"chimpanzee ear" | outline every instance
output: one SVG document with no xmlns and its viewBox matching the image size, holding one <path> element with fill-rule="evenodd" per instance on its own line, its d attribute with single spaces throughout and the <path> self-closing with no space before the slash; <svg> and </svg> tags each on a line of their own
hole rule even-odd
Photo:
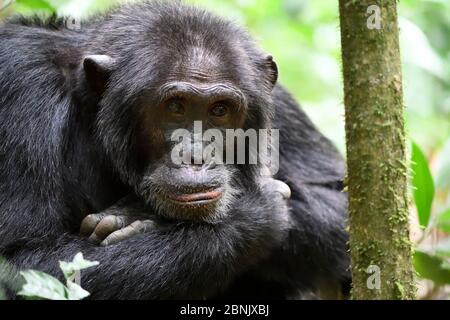
<svg viewBox="0 0 450 320">
<path fill-rule="evenodd" d="M 115 66 L 115 60 L 111 57 L 107 55 L 89 55 L 84 58 L 83 63 L 83 67 L 85 74 L 86 78 L 93 90 L 99 94 L 103 93 L 107 84 L 109 77 Z"/>
<path fill-rule="evenodd" d="M 276 63 L 274 60 L 272 55 L 268 55 L 258 64 L 263 68 L 261 68 L 265 76 L 265 78 L 269 86 L 269 89 L 273 89 L 278 79 L 278 68 Z"/>
<path fill-rule="evenodd" d="M 266 59 L 267 67 L 268 65 L 269 75 L 268 74 L 270 83 L 271 83 L 274 87 L 277 82 L 278 78 L 278 67 L 275 61 L 274 60 L 272 55 L 268 55 Z"/>
</svg>

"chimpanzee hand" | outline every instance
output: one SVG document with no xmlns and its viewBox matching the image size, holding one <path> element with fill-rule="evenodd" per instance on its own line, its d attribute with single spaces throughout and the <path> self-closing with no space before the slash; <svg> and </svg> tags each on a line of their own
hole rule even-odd
<svg viewBox="0 0 450 320">
<path fill-rule="evenodd" d="M 280 194 L 285 201 L 291 197 L 291 191 L 288 185 L 282 181 L 281 180 L 277 180 L 273 178 L 262 178 L 260 183 L 264 191 L 268 193 L 269 194 Z"/>
<path fill-rule="evenodd" d="M 155 221 L 151 219 L 150 215 L 145 214 L 145 207 L 140 203 L 139 199 L 133 196 L 129 196 L 122 199 L 115 205 L 97 214 L 91 214 L 85 217 L 81 224 L 80 232 L 82 236 L 88 237 L 91 242 L 105 246 L 114 244 L 139 234 L 147 232 L 155 227 Z"/>
<path fill-rule="evenodd" d="M 290 212 L 288 208 L 288 201 L 291 196 L 291 190 L 289 186 L 284 182 L 280 180 L 275 179 L 271 177 L 265 177 L 260 179 L 260 185 L 264 195 L 268 200 L 272 202 L 272 206 L 277 209 L 275 215 L 277 215 L 280 220 L 279 221 L 287 227 L 291 225 L 292 219 Z"/>
<path fill-rule="evenodd" d="M 149 216 L 144 214 L 145 208 L 140 204 L 140 200 L 132 195 L 119 201 L 118 203 L 102 212 L 95 214 L 91 214 L 84 218 L 81 225 L 80 232 L 82 236 L 88 237 L 91 242 L 105 246 L 114 244 L 132 237 L 138 234 L 144 233 L 149 231 L 156 227 L 156 221 Z M 260 183 L 264 193 L 270 197 L 275 197 L 280 196 L 282 201 L 290 198 L 291 192 L 289 187 L 282 181 L 271 178 L 263 178 Z"/>
</svg>

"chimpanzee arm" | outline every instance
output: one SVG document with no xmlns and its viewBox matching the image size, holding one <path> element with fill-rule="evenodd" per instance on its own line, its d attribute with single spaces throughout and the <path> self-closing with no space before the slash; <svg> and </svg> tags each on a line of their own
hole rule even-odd
<svg viewBox="0 0 450 320">
<path fill-rule="evenodd" d="M 112 206 L 105 209 L 99 213 L 90 214 L 83 219 L 80 229 L 80 234 L 88 239 L 93 243 L 99 244 L 103 246 L 115 244 L 142 233 L 145 233 L 154 228 L 161 226 L 165 223 L 165 219 L 154 213 L 152 209 L 144 203 L 143 199 L 133 194 L 129 194 Z M 272 190 L 268 193 L 280 193 L 284 199 L 290 199 L 291 189 L 284 182 L 271 178 L 265 177 L 260 180 L 259 187 Z M 200 222 L 202 220 L 190 220 Z"/>
<path fill-rule="evenodd" d="M 304 185 L 299 188 L 292 186 L 292 198 L 288 201 L 292 214 L 292 222 L 288 236 L 282 246 L 274 250 L 271 257 L 257 268 L 257 272 L 264 279 L 273 281 L 282 284 L 285 289 L 285 296 L 293 298 L 306 298 L 298 295 L 313 294 L 320 297 L 337 299 L 348 293 L 351 278 L 350 271 L 350 260 L 347 247 L 348 235 L 345 227 L 346 195 L 340 191 L 320 186 Z"/>
<path fill-rule="evenodd" d="M 270 257 L 242 275 L 225 293 L 224 297 L 243 298 L 253 297 L 266 298 L 284 298 L 339 297 L 339 292 L 335 295 L 328 295 L 329 289 L 340 289 L 343 294 L 348 293 L 350 279 L 350 259 L 347 246 L 348 236 L 346 229 L 347 205 L 347 197 L 342 182 L 345 172 L 345 163 L 331 142 L 322 135 L 314 126 L 298 104 L 285 89 L 277 84 L 273 92 L 273 99 L 277 106 L 273 125 L 273 129 L 279 129 L 280 137 L 279 145 L 280 157 L 280 169 L 274 177 L 288 184 L 292 192 L 288 202 L 292 220 L 288 236 L 282 245 L 273 250 Z M 324 295 L 324 288 L 328 292 Z"/>
<path fill-rule="evenodd" d="M 100 266 L 82 272 L 82 286 L 92 293 L 92 298 L 103 299 L 113 298 L 132 299 L 157 298 L 189 298 L 198 299 L 210 297 L 225 289 L 235 277 L 269 254 L 272 248 L 283 241 L 288 221 L 284 199 L 278 194 L 264 194 L 260 191 L 255 191 L 244 199 L 221 223 L 213 225 L 197 223 L 179 223 L 160 228 L 156 228 L 146 233 L 131 238 L 112 246 L 103 247 L 92 244 L 77 237 L 64 234 L 54 237 L 45 237 L 38 239 L 31 235 L 29 239 L 17 239 L 20 243 L 10 243 L 10 248 L 3 248 L 3 252 L 9 260 L 21 269 L 32 268 L 45 271 L 57 276 L 62 275 L 58 270 L 58 260 L 71 260 L 77 252 L 82 251 L 87 259 L 100 261 Z"/>
<path fill-rule="evenodd" d="M 103 246 L 112 245 L 125 240 L 136 235 L 147 232 L 151 229 L 155 228 L 158 220 L 161 225 L 161 218 L 154 214 L 150 208 L 144 204 L 144 201 L 133 193 L 126 196 L 110 207 L 105 209 L 99 213 L 90 214 L 83 219 L 80 228 L 80 234 L 89 239 L 89 241 Z"/>
<path fill-rule="evenodd" d="M 347 285 L 350 281 L 350 259 L 347 246 L 348 236 L 346 229 L 347 207 L 347 196 L 343 189 L 343 180 L 345 168 L 345 163 L 330 141 L 323 136 L 314 126 L 300 107 L 282 87 L 276 86 L 274 93 L 274 99 L 277 103 L 277 110 L 274 121 L 274 128 L 280 129 L 280 169 L 275 178 L 287 183 L 291 189 L 292 195 L 288 202 L 292 215 L 292 225 L 287 238 L 282 247 L 274 251 L 273 255 L 266 265 L 267 268 L 260 267 L 261 272 L 272 277 L 273 281 L 283 284 L 283 288 L 291 288 L 297 292 L 303 290 L 308 291 L 322 289 L 324 284 L 339 285 Z"/>
</svg>

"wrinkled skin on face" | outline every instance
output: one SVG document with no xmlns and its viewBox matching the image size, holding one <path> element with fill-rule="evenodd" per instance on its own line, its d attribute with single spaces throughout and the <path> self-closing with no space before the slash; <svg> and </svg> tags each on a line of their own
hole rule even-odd
<svg viewBox="0 0 450 320">
<path fill-rule="evenodd" d="M 346 288 L 350 278 L 346 229 L 346 194 L 342 192 L 345 163 L 334 147 L 314 126 L 288 92 L 277 84 L 276 65 L 271 57 L 260 50 L 245 30 L 208 12 L 173 1 L 140 1 L 124 5 L 83 22 L 81 30 L 66 30 L 64 20 L 17 17 L 0 24 L 0 207 L 0 255 L 19 270 L 34 269 L 62 278 L 58 261 L 70 261 L 80 250 L 86 258 L 100 262 L 98 266 L 83 271 L 83 287 L 96 299 L 214 299 L 218 297 L 284 299 L 316 291 L 322 283 L 336 283 Z M 288 189 L 268 177 L 263 179 L 260 165 L 232 163 L 222 164 L 207 158 L 185 163 L 172 160 L 178 144 L 171 136 L 180 129 L 195 134 L 195 121 L 200 121 L 203 131 L 235 129 L 280 129 L 279 170 L 273 178 L 286 182 L 293 192 L 287 202 Z M 217 144 L 219 140 L 198 142 L 205 148 Z M 246 158 L 256 151 L 249 148 L 238 154 Z M 198 155 L 183 153 L 182 158 L 198 160 Z"/>
<path fill-rule="evenodd" d="M 173 220 L 184 220 L 215 223 L 221 220 L 230 210 L 243 192 L 242 184 L 245 179 L 256 187 L 271 184 L 274 192 L 281 192 L 286 198 L 288 186 L 279 181 L 266 179 L 269 183 L 258 178 L 259 174 L 255 174 L 260 166 L 249 168 L 247 163 L 241 165 L 217 163 L 214 159 L 204 159 L 203 154 L 199 157 L 195 150 L 196 146 L 202 149 L 219 142 L 216 137 L 211 141 L 200 140 L 187 145 L 190 152 L 186 157 L 186 148 L 181 152 L 184 162 L 178 164 L 173 158 L 174 150 L 177 146 L 172 137 L 175 131 L 182 129 L 195 139 L 195 123 L 200 124 L 203 133 L 209 129 L 218 130 L 225 138 L 227 129 L 268 129 L 269 122 L 260 106 L 255 106 L 245 86 L 245 80 L 240 77 L 236 66 L 232 67 L 221 58 L 221 53 L 194 43 L 179 56 L 170 55 L 166 57 L 168 66 L 154 82 L 153 89 L 142 92 L 133 109 L 134 117 L 131 140 L 132 152 L 126 161 L 134 164 L 132 185 L 136 196 L 127 196 L 136 200 L 148 215 L 139 217 L 130 210 L 121 210 L 120 203 L 103 212 L 90 215 L 84 219 L 81 228 L 81 233 L 95 243 L 112 244 L 147 230 L 154 225 L 150 217 L 155 215 Z M 101 55 L 85 57 L 84 68 L 92 88 L 103 95 L 105 83 L 114 72 L 117 62 L 112 57 Z M 277 67 L 271 56 L 260 55 L 260 69 L 256 69 L 265 85 L 267 100 L 277 79 Z M 250 149 L 257 147 L 249 145 L 245 150 L 232 149 L 237 158 L 239 152 L 245 153 L 247 158 Z M 222 160 L 227 158 L 226 140 L 220 142 L 222 149 Z M 242 64 L 243 69 L 250 68 Z"/>
</svg>

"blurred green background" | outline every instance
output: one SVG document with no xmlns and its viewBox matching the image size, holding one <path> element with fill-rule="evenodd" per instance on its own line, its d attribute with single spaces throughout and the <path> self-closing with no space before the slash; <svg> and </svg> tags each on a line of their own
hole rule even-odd
<svg viewBox="0 0 450 320">
<path fill-rule="evenodd" d="M 344 152 L 343 105 L 343 96 L 340 55 L 339 25 L 337 0 L 185 0 L 184 2 L 200 5 L 248 27 L 253 35 L 260 43 L 265 50 L 274 55 L 280 68 L 280 82 L 290 89 L 319 128 L 339 146 L 340 150 Z M 399 5 L 402 51 L 404 66 L 405 103 L 407 107 L 407 119 L 410 136 L 428 153 L 434 154 L 442 148 L 450 136 L 450 2 L 446 0 L 402 0 Z M 55 11 L 62 15 L 69 15 L 75 17 L 83 17 L 94 14 L 122 1 L 119 0 L 17 0 L 13 9 L 17 12 L 28 14 L 33 13 L 49 13 Z"/>
<path fill-rule="evenodd" d="M 416 218 L 416 212 L 412 208 L 412 237 L 421 251 L 415 258 L 416 268 L 420 275 L 428 280 L 421 282 L 419 294 L 423 297 L 449 297 L 447 285 L 450 281 L 450 265 L 448 261 L 450 254 L 450 192 L 450 0 L 401 0 L 399 6 L 407 128 L 411 140 L 415 141 L 424 156 L 422 162 L 420 155 L 413 155 L 413 160 L 418 162 L 416 167 L 430 169 L 431 174 L 412 182 L 412 193 L 420 193 L 433 188 L 432 198 L 427 200 L 432 204 L 431 217 L 425 225 Z M 280 68 L 280 82 L 287 86 L 319 128 L 345 153 L 343 91 L 341 70 L 338 7 L 338 0 L 186 0 L 185 2 L 204 6 L 219 14 L 246 26 L 266 51 L 274 56 Z M 16 12 L 27 14 L 34 13 L 54 13 L 76 17 L 82 17 L 94 14 L 120 1 L 102 0 L 17 0 L 15 4 L 1 11 L 0 18 Z"/>
</svg>

